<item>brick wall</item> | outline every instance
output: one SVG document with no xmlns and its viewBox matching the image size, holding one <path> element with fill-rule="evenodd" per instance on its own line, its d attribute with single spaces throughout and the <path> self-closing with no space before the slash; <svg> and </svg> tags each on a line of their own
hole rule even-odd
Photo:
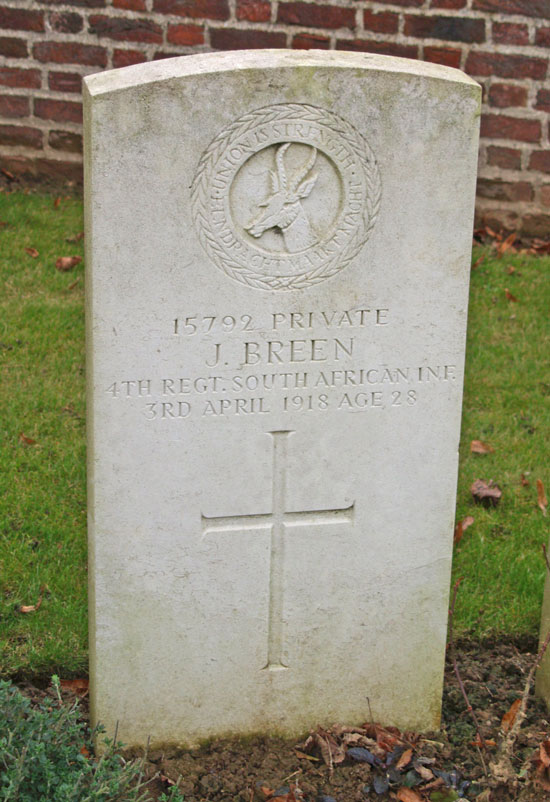
<svg viewBox="0 0 550 802">
<path fill-rule="evenodd" d="M 171 56 L 211 50 L 272 47 L 342 49 L 417 58 L 462 68 L 484 86 L 478 195 L 478 220 L 537 236 L 550 237 L 550 153 L 549 130 L 550 94 L 549 56 L 550 40 L 550 0 L 312 0 L 66 0 L 0 0 L 0 167 L 5 178 L 81 181 L 81 77 L 93 72 Z"/>
</svg>

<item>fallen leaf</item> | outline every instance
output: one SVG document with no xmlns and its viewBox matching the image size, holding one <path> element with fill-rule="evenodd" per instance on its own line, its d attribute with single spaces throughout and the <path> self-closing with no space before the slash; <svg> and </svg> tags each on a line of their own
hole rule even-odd
<svg viewBox="0 0 550 802">
<path fill-rule="evenodd" d="M 480 736 L 476 734 L 476 738 L 474 741 L 470 742 L 470 746 L 477 747 L 482 749 L 485 747 L 495 747 L 496 745 L 495 741 L 491 739 L 484 738 L 482 743 Z"/>
<path fill-rule="evenodd" d="M 73 290 L 79 283 L 80 281 L 80 276 L 66 288 L 69 291 Z"/>
<path fill-rule="evenodd" d="M 522 473 L 520 478 L 520 482 L 523 487 L 529 487 L 530 484 L 525 475 L 525 474 Z"/>
<path fill-rule="evenodd" d="M 56 210 L 58 208 L 61 202 L 61 198 L 60 197 L 56 197 L 53 204 L 53 206 Z"/>
<path fill-rule="evenodd" d="M 409 748 L 401 755 L 396 765 L 396 770 L 401 770 L 408 765 L 411 761 L 413 753 L 413 749 Z"/>
<path fill-rule="evenodd" d="M 434 779 L 434 775 L 432 771 L 428 768 L 417 762 L 414 763 L 414 769 L 419 775 L 423 780 L 427 782 Z"/>
<path fill-rule="evenodd" d="M 3 167 L 0 172 L 7 178 L 12 181 L 16 180 L 15 179 L 15 175 Z"/>
<path fill-rule="evenodd" d="M 23 445 L 30 446 L 37 444 L 37 441 L 31 438 L 26 436 L 22 433 L 20 433 L 19 436 L 19 440 Z"/>
<path fill-rule="evenodd" d="M 78 256 L 67 256 L 58 258 L 55 264 L 56 269 L 60 271 L 65 272 L 73 268 L 82 261 L 82 257 Z"/>
<path fill-rule="evenodd" d="M 510 265 L 509 265 L 506 272 L 510 275 L 514 274 L 516 272 L 516 268 L 514 266 Z"/>
<path fill-rule="evenodd" d="M 475 269 L 482 264 L 485 259 L 485 255 L 482 255 L 472 264 L 471 269 L 473 270 Z"/>
<path fill-rule="evenodd" d="M 77 234 L 73 236 L 69 237 L 67 237 L 65 241 L 70 244 L 74 244 L 80 241 L 84 236 L 84 231 L 82 231 Z"/>
<path fill-rule="evenodd" d="M 36 604 L 32 605 L 23 605 L 19 607 L 19 612 L 25 614 L 37 611 L 40 607 L 42 603 L 42 596 L 40 596 Z"/>
<path fill-rule="evenodd" d="M 82 746 L 80 750 L 80 752 L 84 757 L 88 758 L 90 757 L 90 753 L 86 746 Z"/>
<path fill-rule="evenodd" d="M 542 512 L 544 516 L 546 516 L 548 503 L 546 497 L 542 480 L 538 479 L 536 480 L 537 492 L 537 501 L 538 505 Z"/>
<path fill-rule="evenodd" d="M 294 751 L 297 757 L 308 760 L 318 762 L 320 759 L 312 755 L 310 755 L 297 749 L 294 750 Z"/>
<path fill-rule="evenodd" d="M 516 699 L 513 703 L 509 709 L 502 718 L 501 725 L 503 732 L 509 732 L 509 731 L 513 725 L 520 707 L 521 705 L 521 699 Z"/>
<path fill-rule="evenodd" d="M 505 289 L 505 295 L 508 301 L 514 302 L 518 302 L 518 298 L 513 295 L 506 287 Z"/>
<path fill-rule="evenodd" d="M 504 240 L 498 244 L 496 248 L 497 254 L 499 258 L 503 256 L 503 254 L 510 250 L 515 251 L 515 248 L 513 248 L 513 244 L 517 237 L 517 233 L 513 232 Z"/>
<path fill-rule="evenodd" d="M 29 255 L 34 258 L 38 258 L 39 257 L 39 253 L 37 249 L 33 248 L 25 248 L 25 252 Z"/>
<path fill-rule="evenodd" d="M 401 802 L 422 802 L 422 797 L 418 793 L 411 789 L 406 787 L 402 787 L 397 791 L 396 798 Z"/>
<path fill-rule="evenodd" d="M 550 741 L 548 740 L 543 742 L 539 746 L 539 759 L 545 767 L 550 767 Z"/>
<path fill-rule="evenodd" d="M 471 441 L 470 449 L 471 453 L 480 454 L 484 454 L 493 453 L 494 449 L 487 443 L 478 440 Z"/>
<path fill-rule="evenodd" d="M 481 503 L 486 506 L 496 506 L 499 502 L 502 496 L 502 492 L 498 485 L 494 484 L 492 480 L 486 482 L 480 479 L 476 479 L 473 483 L 470 488 L 474 501 Z"/>
<path fill-rule="evenodd" d="M 88 692 L 89 688 L 89 680 L 85 679 L 79 679 L 65 680 L 61 679 L 60 684 L 61 688 L 71 691 L 78 695 L 84 695 Z"/>
<path fill-rule="evenodd" d="M 467 516 L 457 523 L 455 527 L 454 533 L 454 537 L 453 541 L 455 545 L 459 543 L 466 529 L 474 523 L 474 516 Z"/>
</svg>

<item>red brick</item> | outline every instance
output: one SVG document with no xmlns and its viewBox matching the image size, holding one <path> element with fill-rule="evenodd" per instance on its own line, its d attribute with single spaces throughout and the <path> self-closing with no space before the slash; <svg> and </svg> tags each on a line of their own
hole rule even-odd
<svg viewBox="0 0 550 802">
<path fill-rule="evenodd" d="M 417 15 L 405 17 L 405 35 L 421 38 L 433 38 L 441 40 L 458 41 L 472 43 L 485 42 L 485 22 L 481 19 L 472 19 L 460 17 L 428 16 Z"/>
<path fill-rule="evenodd" d="M 269 22 L 271 18 L 271 4 L 265 0 L 238 0 L 236 14 L 237 12 L 237 19 L 253 22 Z"/>
<path fill-rule="evenodd" d="M 42 11 L 23 9 L 0 7 L 0 29 L 8 29 L 41 32 L 45 32 L 44 17 L 44 12 Z"/>
<path fill-rule="evenodd" d="M 305 34 L 296 34 L 292 40 L 292 48 L 297 49 L 329 49 L 330 41 L 328 38 L 312 34 L 303 33 Z"/>
<path fill-rule="evenodd" d="M 456 10 L 464 8 L 466 5 L 466 0 L 432 0 L 431 4 L 431 8 L 444 9 Z"/>
<path fill-rule="evenodd" d="M 352 29 L 355 25 L 355 9 L 336 6 L 320 5 L 316 3 L 285 2 L 279 3 L 277 20 L 282 23 L 333 29 L 345 27 Z"/>
<path fill-rule="evenodd" d="M 70 3 L 67 3 L 67 0 L 39 0 L 44 5 L 48 5 L 52 6 L 59 5 L 65 5 L 69 4 L 74 7 L 91 8 L 98 8 L 106 6 L 106 0 L 70 0 Z"/>
<path fill-rule="evenodd" d="M 33 55 L 39 61 L 44 62 L 67 63 L 106 67 L 107 65 L 107 52 L 105 47 L 85 45 L 75 42 L 39 42 L 33 48 Z"/>
<path fill-rule="evenodd" d="M 159 50 L 154 53 L 153 58 L 154 61 L 160 60 L 177 57 L 181 56 L 181 53 L 177 52 L 173 52 L 161 51 Z"/>
<path fill-rule="evenodd" d="M 479 178 L 477 184 L 477 195 L 484 198 L 506 201 L 531 201 L 534 195 L 532 185 L 525 181 L 515 182 L 509 182 L 498 179 Z"/>
<path fill-rule="evenodd" d="M 81 103 L 71 101 L 37 98 L 34 99 L 34 115 L 39 118 L 53 120 L 59 122 L 69 122 L 78 123 L 82 122 L 82 107 Z"/>
<path fill-rule="evenodd" d="M 381 4 L 388 4 L 396 6 L 409 7 L 419 7 L 424 4 L 424 0 L 377 0 Z"/>
<path fill-rule="evenodd" d="M 363 13 L 363 25 L 366 30 L 379 33 L 396 33 L 398 29 L 398 24 L 399 18 L 397 14 L 390 12 L 382 12 L 376 13 L 366 9 Z"/>
<path fill-rule="evenodd" d="M 482 115 L 481 122 L 481 136 L 484 137 L 500 139 L 509 139 L 527 142 L 539 142 L 541 135 L 541 123 L 537 120 L 531 120 L 494 114 Z"/>
<path fill-rule="evenodd" d="M 212 48 L 223 50 L 246 49 L 269 48 L 284 48 L 286 45 L 286 35 L 282 33 L 269 32 L 254 30 L 239 30 L 223 28 L 213 29 L 210 31 Z"/>
<path fill-rule="evenodd" d="M 50 71 L 48 75 L 48 85 L 50 89 L 54 91 L 79 93 L 81 91 L 82 77 L 80 74 L 71 72 L 64 72 Z"/>
<path fill-rule="evenodd" d="M 424 59 L 427 61 L 444 65 L 456 68 L 460 68 L 461 58 L 461 51 L 453 48 L 441 48 L 426 46 L 424 48 Z"/>
<path fill-rule="evenodd" d="M 229 13 L 228 0 L 154 0 L 153 10 L 163 13 L 171 14 L 195 18 L 199 18 L 225 20 L 229 18 Z"/>
<path fill-rule="evenodd" d="M 496 166 L 505 169 L 521 169 L 521 152 L 522 151 L 510 148 L 495 146 L 489 146 L 487 149 L 487 163 L 492 166 Z"/>
<path fill-rule="evenodd" d="M 146 11 L 146 5 L 145 0 L 113 0 L 112 4 L 114 8 L 122 9 L 127 10 L 142 11 Z"/>
<path fill-rule="evenodd" d="M 189 46 L 204 44 L 204 32 L 202 26 L 181 24 L 182 25 L 171 25 L 168 27 L 167 38 L 168 43 Z"/>
<path fill-rule="evenodd" d="M 473 9 L 484 11 L 515 14 L 534 17 L 541 17 L 546 19 L 550 19 L 550 4 L 549 0 L 473 0 Z"/>
<path fill-rule="evenodd" d="M 0 125 L 0 145 L 21 146 L 38 149 L 42 149 L 42 132 L 38 129 L 25 126 L 4 125 Z"/>
<path fill-rule="evenodd" d="M 8 67 L 4 67 L 0 66 L 0 85 L 21 88 L 40 88 L 41 84 L 41 75 L 39 69 L 23 69 Z"/>
<path fill-rule="evenodd" d="M 503 108 L 514 106 L 523 107 L 527 105 L 527 87 L 523 86 L 507 84 L 502 84 L 498 83 L 491 86 L 489 90 L 489 104 L 496 107 Z"/>
<path fill-rule="evenodd" d="M 0 56 L 3 56 L 7 58 L 26 58 L 28 55 L 28 50 L 26 41 L 22 39 L 10 37 L 0 37 Z"/>
<path fill-rule="evenodd" d="M 98 36 L 103 36 L 120 41 L 129 41 L 147 43 L 162 43 L 162 28 L 156 23 L 148 19 L 136 19 L 114 18 L 102 15 L 91 15 L 89 18 L 89 32 Z"/>
<path fill-rule="evenodd" d="M 546 27 L 543 27 L 536 30 L 535 39 L 535 45 L 543 47 L 550 47 L 550 28 Z"/>
<path fill-rule="evenodd" d="M 145 54 L 140 51 L 134 50 L 127 50 L 115 49 L 113 53 L 113 67 L 118 68 L 144 62 L 147 60 Z"/>
<path fill-rule="evenodd" d="M 549 184 L 541 186 L 540 191 L 540 202 L 545 206 L 550 206 L 550 186 Z"/>
<path fill-rule="evenodd" d="M 525 45 L 529 44 L 529 31 L 527 25 L 516 23 L 505 23 L 493 22 L 492 29 L 493 41 L 500 44 L 521 45 Z"/>
<path fill-rule="evenodd" d="M 508 54 L 473 51 L 469 54 L 466 64 L 466 72 L 474 75 L 483 76 L 495 75 L 507 78 L 531 78 L 537 80 L 541 80 L 545 78 L 547 70 L 547 59 L 535 58 L 517 54 Z"/>
<path fill-rule="evenodd" d="M 399 44 L 392 42 L 381 42 L 370 40 L 363 40 L 357 39 L 355 40 L 341 40 L 337 42 L 336 46 L 338 50 L 349 50 L 359 52 L 367 52 L 414 59 L 418 57 L 418 50 L 416 46 Z"/>
<path fill-rule="evenodd" d="M 20 96 L 8 95 L 0 95 L 0 116 L 10 118 L 24 117 L 29 116 L 30 110 L 29 98 Z"/>
<path fill-rule="evenodd" d="M 529 237 L 538 237 L 547 239 L 550 231 L 550 215 L 536 214 L 534 215 L 526 215 L 522 218 L 521 229 L 521 233 Z"/>
<path fill-rule="evenodd" d="M 536 108 L 543 111 L 550 112 L 550 89 L 539 89 L 536 100 L 535 107 Z"/>
<path fill-rule="evenodd" d="M 532 151 L 529 162 L 529 169 L 536 170 L 541 172 L 550 173 L 550 150 L 541 150 L 537 151 Z"/>
<path fill-rule="evenodd" d="M 60 33 L 73 33 L 80 32 L 83 28 L 83 19 L 80 14 L 69 12 L 52 12 L 49 16 L 49 23 L 53 30 Z"/>
<path fill-rule="evenodd" d="M 82 152 L 82 136 L 76 133 L 53 130 L 49 132 L 48 143 L 53 149 L 78 153 Z"/>
<path fill-rule="evenodd" d="M 33 158 L 19 156 L 5 155 L 0 157 L 0 167 L 7 170 L 16 176 L 31 180 L 36 180 L 42 184 L 46 181 L 64 185 L 68 180 L 74 183 L 82 183 L 82 163 L 73 161 L 67 162 L 49 159 Z"/>
</svg>

